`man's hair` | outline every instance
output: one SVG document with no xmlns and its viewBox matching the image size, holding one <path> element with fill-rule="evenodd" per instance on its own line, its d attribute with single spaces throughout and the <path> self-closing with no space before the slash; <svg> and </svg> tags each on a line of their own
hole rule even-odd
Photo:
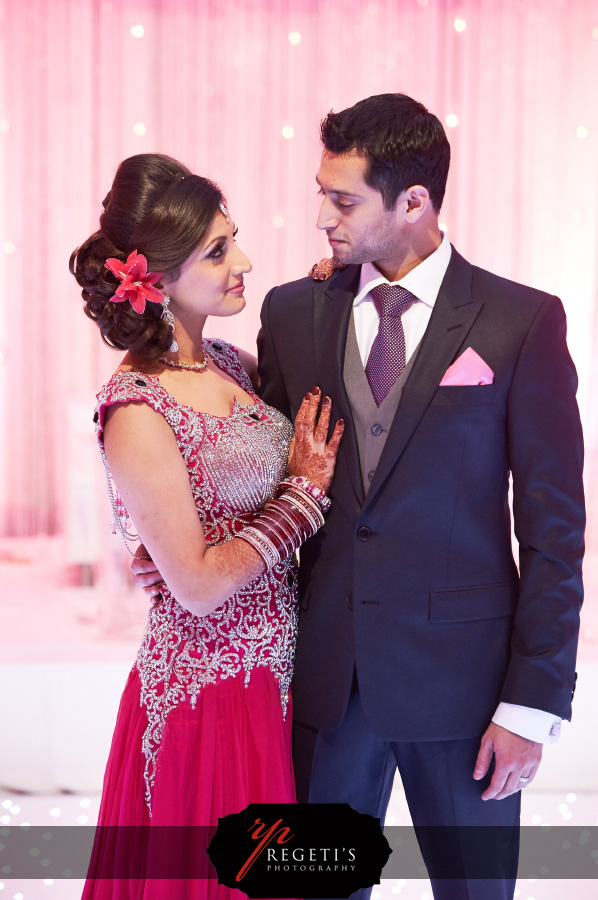
<svg viewBox="0 0 598 900">
<path fill-rule="evenodd" d="M 394 210 L 399 194 L 413 185 L 420 184 L 428 190 L 434 210 L 438 213 L 443 201 L 450 162 L 450 146 L 441 122 L 419 102 L 401 93 L 371 96 L 338 113 L 330 112 L 321 124 L 321 138 L 324 148 L 331 153 L 342 155 L 354 150 L 368 160 L 365 180 L 368 185 L 381 193 L 387 210 Z"/>
</svg>

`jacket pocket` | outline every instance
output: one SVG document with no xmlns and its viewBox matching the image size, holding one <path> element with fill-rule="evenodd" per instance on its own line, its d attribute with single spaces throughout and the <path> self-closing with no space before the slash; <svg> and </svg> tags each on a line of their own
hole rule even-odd
<svg viewBox="0 0 598 900">
<path fill-rule="evenodd" d="M 447 588 L 430 591 L 429 618 L 431 622 L 452 622 L 481 620 L 513 615 L 515 610 L 518 597 L 518 580 L 513 582 L 457 588 Z"/>
<path fill-rule="evenodd" d="M 496 389 L 496 384 L 490 384 L 488 385 L 475 385 L 441 386 L 438 387 L 434 396 L 431 401 L 432 405 L 451 406 L 474 406 L 491 404 L 494 400 Z"/>
</svg>

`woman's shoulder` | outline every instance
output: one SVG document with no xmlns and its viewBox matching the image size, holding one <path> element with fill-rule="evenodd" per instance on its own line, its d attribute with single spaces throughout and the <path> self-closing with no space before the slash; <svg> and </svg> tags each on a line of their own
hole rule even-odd
<svg viewBox="0 0 598 900">
<path fill-rule="evenodd" d="M 235 376 L 244 376 L 251 383 L 251 389 L 257 392 L 259 382 L 257 368 L 257 358 L 250 353 L 220 338 L 210 338 L 203 342 L 208 352 L 215 360 Z"/>
<path fill-rule="evenodd" d="M 149 373 L 148 367 L 131 364 L 123 361 L 97 394 L 93 418 L 96 428 L 97 437 L 101 440 L 104 426 L 117 408 L 124 412 L 128 420 L 133 419 L 133 427 L 139 428 L 147 417 L 147 412 L 151 410 L 151 420 L 156 412 L 168 421 L 172 416 L 169 401 L 170 396 L 160 383 L 157 377 Z"/>
</svg>

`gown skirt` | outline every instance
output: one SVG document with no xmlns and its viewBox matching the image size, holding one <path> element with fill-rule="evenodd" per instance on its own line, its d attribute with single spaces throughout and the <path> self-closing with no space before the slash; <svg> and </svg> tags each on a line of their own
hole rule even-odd
<svg viewBox="0 0 598 900">
<path fill-rule="evenodd" d="M 141 682 L 136 667 L 130 672 L 121 700 L 104 780 L 98 830 L 89 875 L 81 900 L 245 900 L 245 893 L 218 884 L 213 872 L 209 878 L 145 878 L 144 866 L 157 858 L 151 851 L 152 831 L 157 826 L 203 826 L 201 844 L 206 846 L 219 818 L 240 811 L 250 803 L 296 802 L 291 756 L 291 733 L 292 711 L 290 697 L 285 719 L 281 711 L 279 683 L 267 667 L 254 669 L 246 687 L 243 673 L 202 689 L 194 710 L 188 702 L 180 703 L 167 717 L 157 760 L 150 818 L 145 796 L 143 738 L 147 725 L 147 710 L 140 704 Z M 176 867 L 176 847 L 168 850 L 168 861 Z M 164 853 L 163 839 L 168 832 L 159 828 L 160 854 Z M 112 873 L 118 877 L 93 878 L 94 871 L 106 876 Z M 182 831 L 173 831 L 173 840 L 179 840 Z"/>
</svg>

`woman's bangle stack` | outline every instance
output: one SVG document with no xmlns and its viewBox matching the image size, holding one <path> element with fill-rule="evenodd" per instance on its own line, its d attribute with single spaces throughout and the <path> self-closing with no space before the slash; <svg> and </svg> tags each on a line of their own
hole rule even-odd
<svg viewBox="0 0 598 900">
<path fill-rule="evenodd" d="M 264 560 L 268 569 L 284 560 L 298 549 L 306 540 L 314 535 L 324 523 L 324 512 L 330 508 L 330 500 L 322 489 L 306 478 L 294 475 L 280 484 L 281 492 L 278 497 L 267 502 L 262 512 L 252 523 L 236 535 L 253 546 Z"/>
</svg>

